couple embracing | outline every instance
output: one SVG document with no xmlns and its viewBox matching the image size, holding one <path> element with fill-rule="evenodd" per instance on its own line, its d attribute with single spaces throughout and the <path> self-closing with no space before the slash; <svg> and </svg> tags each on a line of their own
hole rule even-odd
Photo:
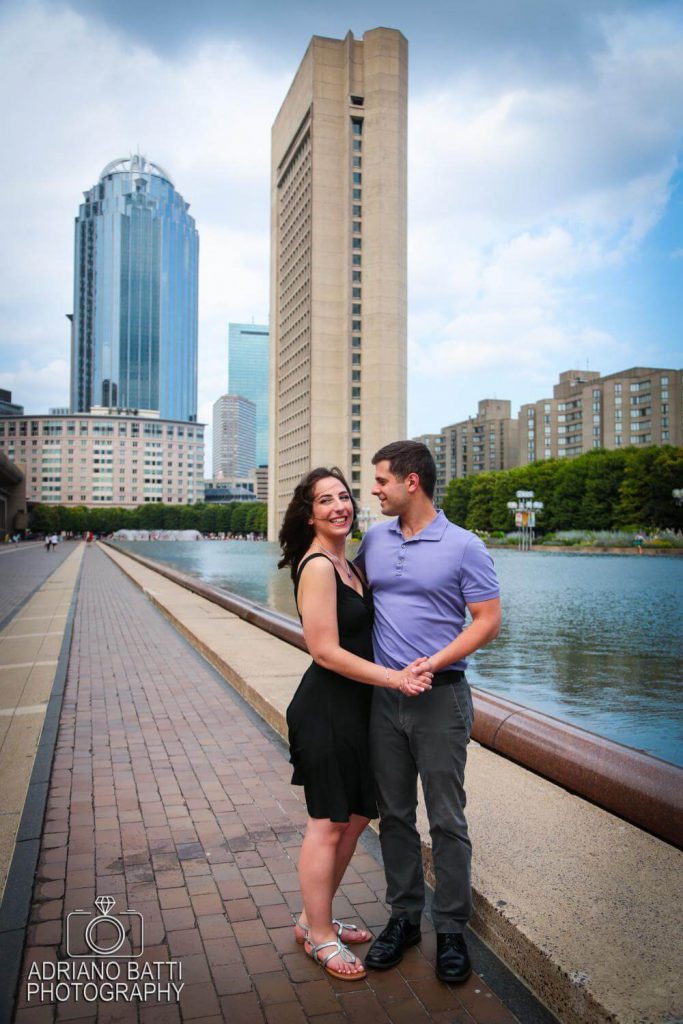
<svg viewBox="0 0 683 1024">
<path fill-rule="evenodd" d="M 298 866 L 304 908 L 294 927 L 297 941 L 334 978 L 351 981 L 366 977 L 366 966 L 380 971 L 398 965 L 405 949 L 419 942 L 424 890 L 420 837 L 416 828 L 417 778 L 421 779 L 429 821 L 436 885 L 431 915 L 437 934 L 436 976 L 448 983 L 464 982 L 472 970 L 463 934 L 471 912 L 470 843 L 465 816 L 464 770 L 473 716 L 472 698 L 465 675 L 466 657 L 493 639 L 501 626 L 498 582 L 488 550 L 475 535 L 449 522 L 432 504 L 437 469 L 425 444 L 403 440 L 383 447 L 374 457 L 374 491 L 388 520 L 369 530 L 353 563 L 346 560 L 345 542 L 358 512 L 343 474 L 337 468 L 313 470 L 298 484 L 279 533 L 283 554 L 280 566 L 290 566 L 305 639 L 312 660 L 287 711 L 294 784 L 303 786 L 309 816 Z M 332 918 L 332 902 L 363 829 L 378 813 L 391 919 L 361 961 L 348 947 L 372 939 L 368 931 Z M 473 620 L 465 627 L 466 609 Z"/>
</svg>

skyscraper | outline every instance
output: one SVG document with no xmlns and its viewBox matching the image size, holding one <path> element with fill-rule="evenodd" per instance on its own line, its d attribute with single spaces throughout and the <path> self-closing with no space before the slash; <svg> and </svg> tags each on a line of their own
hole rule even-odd
<svg viewBox="0 0 683 1024">
<path fill-rule="evenodd" d="M 399 31 L 377 28 L 356 40 L 350 32 L 344 40 L 313 37 L 273 126 L 271 162 L 271 307 L 269 537 L 275 539 L 285 508 L 299 479 L 313 464 L 336 464 L 349 473 L 354 494 L 361 504 L 373 508 L 371 455 L 383 444 L 405 436 L 406 389 L 407 43 Z"/>
<path fill-rule="evenodd" d="M 253 402 L 241 395 L 227 394 L 220 397 L 213 405 L 213 477 L 246 478 L 255 466 L 256 434 L 256 407 Z"/>
<path fill-rule="evenodd" d="M 244 396 L 256 405 L 256 449 L 254 466 L 265 465 L 268 461 L 268 443 L 269 333 L 267 325 L 244 324 L 230 323 L 229 328 L 228 357 L 228 389 L 231 394 Z"/>
<path fill-rule="evenodd" d="M 98 184 L 85 193 L 75 226 L 74 303 L 71 367 L 71 412 L 88 412 L 93 406 L 158 410 L 162 418 L 195 422 L 197 409 L 197 296 L 198 234 L 187 204 L 164 169 L 139 154 L 110 162 L 102 171 Z"/>
</svg>

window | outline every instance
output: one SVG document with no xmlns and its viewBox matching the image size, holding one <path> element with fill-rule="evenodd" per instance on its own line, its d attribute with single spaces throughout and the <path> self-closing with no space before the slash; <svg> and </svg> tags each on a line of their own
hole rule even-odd
<svg viewBox="0 0 683 1024">
<path fill-rule="evenodd" d="M 527 411 L 528 420 L 529 419 L 533 419 L 535 415 L 535 410 L 531 408 Z"/>
<path fill-rule="evenodd" d="M 352 191 L 352 196 L 353 200 L 361 200 L 362 196 L 362 190 L 359 188 L 353 188 Z"/>
<path fill-rule="evenodd" d="M 356 352 L 352 353 L 352 364 L 356 365 L 360 365 L 361 361 L 361 356 L 359 352 Z"/>
<path fill-rule="evenodd" d="M 353 140 L 353 151 L 357 151 L 355 152 L 361 151 L 362 147 L 362 145 L 361 140 L 357 138 Z"/>
<path fill-rule="evenodd" d="M 361 265 L 361 254 L 359 253 L 353 253 L 352 256 L 352 265 L 357 266 Z"/>
<path fill-rule="evenodd" d="M 360 465 L 361 458 L 359 454 L 352 454 L 352 466 L 356 466 Z"/>
<path fill-rule="evenodd" d="M 353 336 L 352 339 L 352 347 L 357 348 L 361 347 L 361 338 L 357 336 Z"/>
<path fill-rule="evenodd" d="M 356 387 L 352 387 L 352 398 L 361 398 L 361 388 L 357 386 Z"/>
<path fill-rule="evenodd" d="M 352 228 L 353 232 L 360 232 L 361 230 L 361 223 L 358 221 L 353 221 Z"/>
<path fill-rule="evenodd" d="M 352 158 L 352 166 L 355 168 L 362 168 L 362 157 L 359 155 L 354 155 Z"/>
<path fill-rule="evenodd" d="M 357 106 L 363 106 L 364 102 L 364 97 L 357 95 L 350 95 L 350 101 L 352 105 Z"/>
<path fill-rule="evenodd" d="M 660 384 L 663 386 L 668 386 L 669 382 L 669 377 L 667 376 L 662 376 L 660 379 Z"/>
<path fill-rule="evenodd" d="M 352 320 L 352 331 L 361 331 L 361 321 L 359 320 L 354 320 L 356 319 Z"/>
<path fill-rule="evenodd" d="M 360 432 L 361 426 L 360 420 L 352 420 L 352 426 L 351 424 L 352 431 L 356 432 Z"/>
<path fill-rule="evenodd" d="M 351 409 L 352 415 L 360 415 L 361 409 L 361 408 L 360 404 L 352 404 L 352 408 Z"/>
<path fill-rule="evenodd" d="M 353 184 L 356 186 L 360 186 L 362 183 L 362 173 L 359 171 L 354 171 L 352 177 Z"/>
<path fill-rule="evenodd" d="M 352 306 L 352 315 L 359 316 L 361 315 L 361 304 L 359 303 L 353 303 Z"/>
<path fill-rule="evenodd" d="M 355 282 L 361 282 L 361 274 L 362 272 L 357 270 L 353 270 L 355 271 L 352 271 L 352 281 Z"/>
<path fill-rule="evenodd" d="M 360 217 L 362 208 L 360 204 L 352 204 L 352 215 L 355 217 Z M 360 231 L 360 226 L 359 229 Z"/>
<path fill-rule="evenodd" d="M 359 437 L 353 437 L 351 442 L 352 446 L 352 448 L 356 449 L 360 448 L 361 440 Z"/>
<path fill-rule="evenodd" d="M 361 298 L 361 288 L 359 287 L 353 287 L 352 290 L 352 297 L 355 298 Z"/>
<path fill-rule="evenodd" d="M 353 370 L 352 373 L 352 381 L 356 382 L 360 382 L 361 378 L 361 371 L 359 370 Z"/>
<path fill-rule="evenodd" d="M 360 118 L 352 118 L 352 131 L 354 136 L 358 136 L 362 135 L 363 125 L 363 120 Z M 352 96 L 352 103 L 354 98 Z M 362 98 L 360 98 L 361 102 L 362 104 Z"/>
<path fill-rule="evenodd" d="M 360 482 L 360 480 L 361 474 L 359 470 L 352 470 L 352 482 Z"/>
<path fill-rule="evenodd" d="M 360 249 L 362 245 L 362 239 L 359 237 L 353 237 L 352 240 L 352 248 L 356 249 Z"/>
</svg>

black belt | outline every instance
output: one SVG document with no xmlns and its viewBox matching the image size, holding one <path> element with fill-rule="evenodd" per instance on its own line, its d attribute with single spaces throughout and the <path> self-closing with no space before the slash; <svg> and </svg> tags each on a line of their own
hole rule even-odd
<svg viewBox="0 0 683 1024">
<path fill-rule="evenodd" d="M 462 670 L 444 670 L 434 674 L 432 681 L 432 687 L 437 687 L 445 685 L 450 685 L 459 683 L 465 679 L 465 672 Z"/>
</svg>

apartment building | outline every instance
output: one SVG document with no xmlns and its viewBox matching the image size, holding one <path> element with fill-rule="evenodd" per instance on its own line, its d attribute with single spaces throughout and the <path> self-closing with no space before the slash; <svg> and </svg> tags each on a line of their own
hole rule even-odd
<svg viewBox="0 0 683 1024">
<path fill-rule="evenodd" d="M 552 397 L 523 405 L 519 413 L 519 464 L 543 459 L 575 457 L 594 448 L 614 449 L 628 445 L 679 444 L 683 442 L 681 407 L 681 370 L 635 367 L 604 376 L 594 371 L 568 370 L 561 374 Z"/>
<path fill-rule="evenodd" d="M 446 485 L 448 481 L 446 470 L 445 438 L 443 433 L 437 434 L 423 434 L 413 438 L 413 440 L 425 444 L 434 459 L 436 467 L 436 480 L 434 498 L 435 504 L 439 507 L 444 497 Z"/>
<path fill-rule="evenodd" d="M 203 425 L 184 421 L 162 420 L 157 411 L 131 411 L 93 406 L 90 412 L 64 416 L 13 416 L 0 418 L 0 451 L 25 471 L 27 501 L 67 505 L 134 507 L 146 503 L 191 504 L 203 500 L 204 456 Z"/>
<path fill-rule="evenodd" d="M 479 402 L 477 414 L 457 423 L 444 427 L 442 433 L 444 440 L 444 472 L 445 486 L 451 479 L 471 476 L 484 471 L 507 469 L 517 465 L 518 455 L 518 421 L 511 416 L 511 404 L 510 400 L 484 399 Z"/>
</svg>

